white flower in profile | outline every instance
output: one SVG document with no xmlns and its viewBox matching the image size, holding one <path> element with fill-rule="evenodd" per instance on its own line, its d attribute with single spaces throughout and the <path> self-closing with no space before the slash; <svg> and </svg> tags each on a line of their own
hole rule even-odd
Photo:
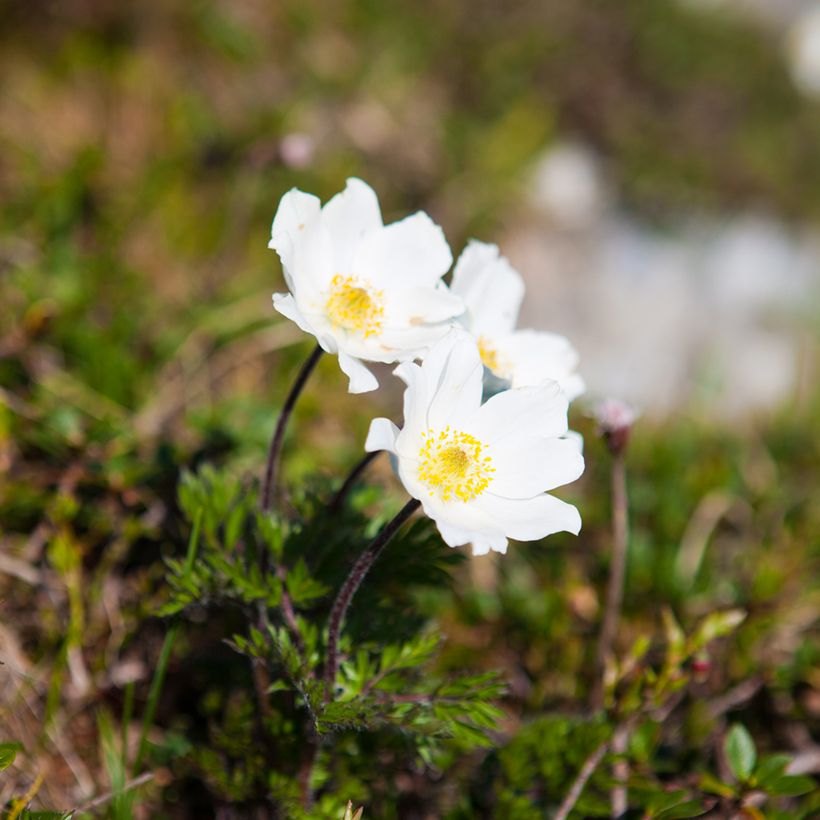
<svg viewBox="0 0 820 820">
<path fill-rule="evenodd" d="M 567 339 L 561 335 L 533 330 L 515 330 L 524 291 L 524 283 L 521 276 L 500 253 L 497 246 L 472 240 L 458 258 L 451 285 L 452 292 L 463 299 L 468 309 L 460 320 L 476 338 L 484 365 L 494 376 L 515 388 L 536 385 L 546 379 L 557 381 L 571 402 L 585 390 L 583 380 L 575 371 L 579 356 Z"/>
<path fill-rule="evenodd" d="M 394 363 L 419 357 L 450 328 L 453 318 L 463 313 L 463 302 L 449 291 L 441 279 L 452 263 L 452 256 L 442 231 L 425 213 L 419 212 L 385 227 L 376 195 L 365 182 L 351 178 L 344 189 L 322 207 L 318 197 L 293 189 L 283 196 L 274 219 L 269 247 L 279 253 L 290 294 L 273 294 L 274 308 L 313 336 L 327 353 L 338 353 L 340 366 L 350 379 L 350 393 L 373 391 L 379 384 L 362 361 Z"/>
<path fill-rule="evenodd" d="M 556 382 L 544 382 L 538 386 L 506 390 L 481 405 L 483 369 L 476 341 L 465 330 L 454 330 L 432 348 L 421 366 L 406 361 L 394 371 L 407 385 L 404 397 L 404 427 L 400 430 L 384 417 L 372 421 L 365 447 L 367 451 L 386 450 L 392 453 L 399 477 L 407 491 L 421 502 L 424 512 L 435 521 L 445 542 L 452 547 L 472 542 L 474 554 L 506 550 L 509 538 L 534 541 L 561 530 L 578 534 L 582 523 L 577 508 L 545 492 L 578 479 L 584 470 L 584 461 L 577 443 L 561 437 L 567 433 L 567 399 Z"/>
</svg>

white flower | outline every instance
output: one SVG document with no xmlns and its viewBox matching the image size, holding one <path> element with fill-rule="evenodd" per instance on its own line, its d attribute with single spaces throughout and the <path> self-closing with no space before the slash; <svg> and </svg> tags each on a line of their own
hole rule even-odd
<svg viewBox="0 0 820 820">
<path fill-rule="evenodd" d="M 453 261 L 442 230 L 422 211 L 384 227 L 377 198 L 372 189 L 359 179 L 348 179 L 346 188 L 321 207 L 318 197 L 293 189 L 283 196 L 274 219 L 269 247 L 278 251 L 290 294 L 273 294 L 274 308 L 316 337 L 325 352 L 338 353 L 340 366 L 350 379 L 350 392 L 357 393 L 374 390 L 379 384 L 361 360 L 391 363 L 419 357 L 448 330 L 453 318 L 463 312 L 463 302 L 452 294 L 441 280 Z"/>
<path fill-rule="evenodd" d="M 546 378 L 557 381 L 571 402 L 584 391 L 584 383 L 575 370 L 579 356 L 568 340 L 560 335 L 532 330 L 514 330 L 524 293 L 524 284 L 521 276 L 500 253 L 496 245 L 471 241 L 459 257 L 454 272 L 451 287 L 453 293 L 463 298 L 468 308 L 461 321 L 477 339 L 483 363 L 497 378 L 509 382 L 513 388 L 537 385 Z"/>
<path fill-rule="evenodd" d="M 409 493 L 421 501 L 425 513 L 435 521 L 445 542 L 451 547 L 472 542 L 474 554 L 506 550 L 508 539 L 535 540 L 559 531 L 579 532 L 582 523 L 576 508 L 544 492 L 577 479 L 585 469 L 578 442 L 562 438 L 567 432 L 567 399 L 556 382 L 544 382 L 538 386 L 506 390 L 481 404 L 483 367 L 475 340 L 463 330 L 454 330 L 432 348 L 421 366 L 406 361 L 394 371 L 407 385 L 404 397 L 404 427 L 400 430 L 388 420 L 380 417 L 372 421 L 365 447 L 366 451 L 387 450 L 392 453 L 399 477 Z"/>
</svg>

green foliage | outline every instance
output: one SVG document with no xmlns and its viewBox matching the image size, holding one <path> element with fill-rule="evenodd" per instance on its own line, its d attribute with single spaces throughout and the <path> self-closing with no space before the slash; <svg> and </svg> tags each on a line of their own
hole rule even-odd
<svg viewBox="0 0 820 820">
<path fill-rule="evenodd" d="M 0 771 L 4 770 L 10 766 L 14 761 L 18 752 L 22 750 L 22 745 L 19 743 L 13 742 L 15 743 L 4 743 L 0 744 Z"/>
<path fill-rule="evenodd" d="M 779 416 L 726 429 L 687 413 L 659 425 L 641 420 L 629 449 L 630 557 L 621 633 L 607 675 L 606 710 L 584 720 L 608 561 L 608 462 L 586 421 L 588 473 L 572 494 L 583 510 L 584 534 L 514 547 L 493 571 L 444 546 L 428 521 L 409 525 L 379 560 L 352 605 L 342 637 L 343 660 L 328 703 L 322 678 L 328 608 L 349 568 L 395 504 L 377 469 L 331 521 L 322 515 L 333 490 L 314 475 L 340 475 L 357 459 L 369 416 L 397 409 L 353 404 L 333 366 L 321 366 L 299 408 L 285 449 L 289 498 L 279 516 L 259 516 L 254 484 L 284 388 L 301 355 L 298 337 L 272 315 L 269 296 L 280 273 L 264 243 L 277 197 L 292 185 L 329 195 L 352 172 L 368 177 L 383 195 L 385 216 L 427 206 L 446 222 L 452 242 L 514 224 L 529 166 L 557 139 L 579 138 L 599 148 L 626 203 L 654 219 L 679 208 L 751 205 L 810 219 L 820 213 L 820 119 L 817 104 L 796 93 L 773 37 L 728 16 L 670 0 L 611 3 L 552 0 L 502 13 L 493 5 L 454 0 L 405 4 L 284 2 L 275 4 L 66 2 L 56 12 L 2 1 L 0 65 L 5 82 L 0 130 L 0 489 L 3 680 L 2 737 L 26 742 L 0 745 L 3 792 L 23 799 L 42 768 L 53 775 L 19 817 L 63 817 L 40 811 L 52 793 L 66 810 L 76 787 L 51 737 L 89 772 L 99 792 L 148 767 L 163 778 L 115 801 L 149 815 L 263 814 L 273 798 L 287 815 L 342 818 L 349 799 L 371 819 L 416 816 L 504 817 L 557 807 L 594 744 L 634 717 L 626 753 L 630 812 L 666 818 L 740 809 L 764 792 L 766 817 L 790 819 L 820 815 L 815 778 L 788 774 L 793 735 L 817 739 L 817 582 L 820 446 L 818 403 L 803 396 Z M 747 726 L 758 759 L 744 778 L 718 767 L 716 743 L 732 724 Z M 718 497 L 726 507 L 693 562 L 680 541 L 706 500 Z M 282 137 L 319 128 L 324 135 L 308 168 L 293 169 L 282 160 Z M 607 811 L 614 754 L 608 754 L 584 791 L 575 814 Z M 305 811 L 303 771 L 312 758 L 314 807 Z M 294 606 L 296 635 L 281 608 L 285 592 Z M 663 638 L 655 638 L 662 608 L 669 607 Z M 727 699 L 751 681 L 757 694 Z"/>
<path fill-rule="evenodd" d="M 315 755 L 329 743 L 324 738 L 339 733 L 395 731 L 420 762 L 431 764 L 446 751 L 464 753 L 489 745 L 503 712 L 495 705 L 505 690 L 496 673 L 444 674 L 432 669 L 442 638 L 424 629 L 418 615 L 394 633 L 391 619 L 363 626 L 354 614 L 341 638 L 338 678 L 329 689 L 323 679 L 326 634 L 323 629 L 333 591 L 347 572 L 339 556 L 353 558 L 376 527 L 357 508 L 346 505 L 329 523 L 322 517 L 326 501 L 310 491 L 296 502 L 303 514 L 289 521 L 257 512 L 256 492 L 228 472 L 206 467 L 197 474 L 186 474 L 179 489 L 180 508 L 194 527 L 187 559 L 166 559 L 170 600 L 161 611 L 168 616 L 199 607 L 236 612 L 244 623 L 243 630 L 223 637 L 268 680 L 263 690 L 250 688 L 241 697 L 235 692 L 225 702 L 220 725 L 212 728 L 208 747 L 194 750 L 191 759 L 218 792 L 231 801 L 255 800 L 267 786 L 295 813 L 304 799 L 304 783 L 272 750 L 293 743 L 297 731 L 306 756 Z M 453 554 L 431 533 L 429 523 L 419 522 L 399 534 L 389 546 L 389 557 L 401 562 L 405 594 L 415 586 L 442 586 L 449 582 L 444 568 L 453 563 Z M 359 611 L 373 599 L 373 610 L 387 609 L 382 583 L 392 587 L 397 578 L 374 571 L 356 604 Z M 260 716 L 260 698 L 280 706 L 265 706 Z M 282 607 L 285 592 L 293 617 Z M 270 568 L 263 576 L 260 559 Z M 401 642 L 387 642 L 391 634 Z"/>
<path fill-rule="evenodd" d="M 756 751 L 754 742 L 746 729 L 740 724 L 734 724 L 730 729 L 725 742 L 725 752 L 728 763 L 735 777 L 742 782 L 748 781 L 754 769 L 756 761 Z"/>
</svg>

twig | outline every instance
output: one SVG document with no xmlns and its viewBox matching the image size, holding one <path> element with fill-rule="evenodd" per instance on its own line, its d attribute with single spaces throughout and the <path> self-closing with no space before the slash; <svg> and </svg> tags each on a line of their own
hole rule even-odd
<svg viewBox="0 0 820 820">
<path fill-rule="evenodd" d="M 617 631 L 623 596 L 628 536 L 628 520 L 625 463 L 623 452 L 613 454 L 611 481 L 613 545 L 611 566 L 603 621 L 597 651 L 595 681 L 591 699 L 592 708 L 597 711 L 603 707 L 605 690 L 604 678 L 607 661 L 612 651 L 612 647 Z"/>
<path fill-rule="evenodd" d="M 25 808 L 36 795 L 43 783 L 44 779 L 43 773 L 39 771 L 32 785 L 22 798 L 15 800 L 7 816 L 7 820 L 17 820 Z"/>
<path fill-rule="evenodd" d="M 707 710 L 710 717 L 717 718 L 745 703 L 756 695 L 763 686 L 765 682 L 760 678 L 753 677 L 741 682 L 723 695 L 707 704 Z"/>
<path fill-rule="evenodd" d="M 343 621 L 352 598 L 372 565 L 400 527 L 420 507 L 420 501 L 412 498 L 381 531 L 357 560 L 335 599 L 329 618 L 327 652 L 325 668 L 325 700 L 329 701 L 338 666 L 338 642 Z"/>
<path fill-rule="evenodd" d="M 146 772 L 141 775 L 133 779 L 126 782 L 121 789 L 109 791 L 70 811 L 68 815 L 71 819 L 76 813 L 84 813 L 107 803 L 113 799 L 153 780 L 155 776 L 153 772 Z"/>
<path fill-rule="evenodd" d="M 27 562 L 13 557 L 11 555 L 0 553 L 0 573 L 15 577 L 33 586 L 38 586 L 42 581 L 42 573 L 36 568 Z"/>
<path fill-rule="evenodd" d="M 615 783 L 611 792 L 611 800 L 612 816 L 617 819 L 624 815 L 628 807 L 628 794 L 626 784 L 630 773 L 628 760 L 624 759 L 618 759 L 613 762 L 612 770 Z M 617 728 L 612 739 L 612 752 L 616 755 L 625 755 L 628 747 L 629 733 L 628 727 L 622 726 Z"/>
<path fill-rule="evenodd" d="M 584 763 L 570 789 L 555 814 L 554 820 L 566 820 L 579 799 L 589 779 L 603 759 L 609 748 L 610 740 L 605 740 L 597 747 Z"/>
<path fill-rule="evenodd" d="M 352 488 L 360 477 L 375 458 L 380 455 L 381 451 L 376 451 L 367 454 L 357 463 L 331 501 L 328 507 L 328 513 L 332 514 L 338 511 Z"/>
<path fill-rule="evenodd" d="M 318 344 L 302 367 L 287 397 L 279 417 L 270 445 L 264 478 L 260 505 L 263 512 L 269 512 L 272 508 L 277 482 L 277 470 L 287 424 L 296 402 L 310 374 L 315 367 L 324 352 Z"/>
</svg>

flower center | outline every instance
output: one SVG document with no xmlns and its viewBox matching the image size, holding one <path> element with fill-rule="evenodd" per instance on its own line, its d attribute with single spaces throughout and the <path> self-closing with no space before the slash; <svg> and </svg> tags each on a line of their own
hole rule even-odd
<svg viewBox="0 0 820 820">
<path fill-rule="evenodd" d="M 431 497 L 437 495 L 444 501 L 456 499 L 466 502 L 480 495 L 490 485 L 494 471 L 491 457 L 486 455 L 486 446 L 470 434 L 451 430 L 449 426 L 438 432 L 431 429 L 422 434 L 424 442 L 419 452 L 419 479 L 429 488 Z"/>
<path fill-rule="evenodd" d="M 486 337 L 482 336 L 478 340 L 478 346 L 481 360 L 484 365 L 496 375 L 502 378 L 509 378 L 510 363 L 491 343 Z"/>
<path fill-rule="evenodd" d="M 325 312 L 333 325 L 349 331 L 359 333 L 366 337 L 373 336 L 381 330 L 384 308 L 381 303 L 383 292 L 374 290 L 369 287 L 369 283 L 358 280 L 354 277 L 343 277 L 338 273 L 332 278 L 330 293 L 325 306 Z"/>
</svg>

